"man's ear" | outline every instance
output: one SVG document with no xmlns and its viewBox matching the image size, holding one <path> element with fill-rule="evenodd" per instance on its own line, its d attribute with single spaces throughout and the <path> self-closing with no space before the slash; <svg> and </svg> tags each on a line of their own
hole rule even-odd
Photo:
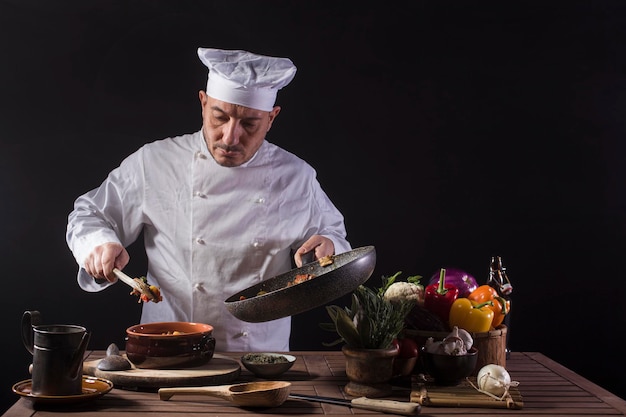
<svg viewBox="0 0 626 417">
<path fill-rule="evenodd" d="M 204 111 L 208 98 L 207 94 L 202 90 L 200 90 L 198 94 L 199 100 L 201 104 L 201 111 L 203 118 L 204 116 Z"/>
<path fill-rule="evenodd" d="M 281 107 L 279 106 L 275 106 L 269 113 L 269 121 L 267 131 L 269 132 L 275 119 L 277 117 L 281 110 Z"/>
<path fill-rule="evenodd" d="M 205 104 L 208 96 L 206 94 L 203 90 L 199 90 L 198 96 L 202 106 Z"/>
</svg>

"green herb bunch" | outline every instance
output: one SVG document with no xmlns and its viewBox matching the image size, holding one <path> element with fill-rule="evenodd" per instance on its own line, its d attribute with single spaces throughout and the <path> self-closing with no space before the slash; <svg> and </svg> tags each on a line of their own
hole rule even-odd
<svg viewBox="0 0 626 417">
<path fill-rule="evenodd" d="M 350 308 L 346 307 L 342 308 L 335 305 L 327 306 L 326 309 L 333 323 L 319 323 L 322 329 L 335 332 L 339 335 L 338 339 L 329 343 L 322 343 L 326 346 L 333 346 L 343 342 L 349 347 L 354 348 L 377 349 L 389 348 L 393 341 L 404 328 L 404 319 L 416 303 L 410 301 L 394 302 L 387 301 L 383 297 L 384 291 L 374 290 L 361 284 L 352 294 L 352 303 Z"/>
</svg>

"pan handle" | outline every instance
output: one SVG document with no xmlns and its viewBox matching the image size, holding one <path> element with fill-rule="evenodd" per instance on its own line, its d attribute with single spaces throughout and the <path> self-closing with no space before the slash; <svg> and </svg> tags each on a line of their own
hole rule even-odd
<svg viewBox="0 0 626 417">
<path fill-rule="evenodd" d="M 313 249 L 306 253 L 301 255 L 301 258 L 302 266 L 306 265 L 313 262 L 315 259 L 315 249 Z"/>
</svg>

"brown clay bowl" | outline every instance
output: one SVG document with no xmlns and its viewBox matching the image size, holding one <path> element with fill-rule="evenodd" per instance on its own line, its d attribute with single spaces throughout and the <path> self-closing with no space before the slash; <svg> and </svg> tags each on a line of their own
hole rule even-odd
<svg viewBox="0 0 626 417">
<path fill-rule="evenodd" d="M 126 331 L 126 354 L 128 358 L 137 368 L 160 369 L 182 368 L 198 366 L 207 363 L 213 356 L 215 349 L 215 339 L 212 335 L 213 327 L 207 324 L 188 322 L 155 322 L 131 326 Z"/>
</svg>

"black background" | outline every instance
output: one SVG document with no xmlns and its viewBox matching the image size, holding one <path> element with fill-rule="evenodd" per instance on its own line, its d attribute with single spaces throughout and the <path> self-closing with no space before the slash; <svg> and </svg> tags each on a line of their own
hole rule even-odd
<svg viewBox="0 0 626 417">
<path fill-rule="evenodd" d="M 457 266 L 485 281 L 490 255 L 502 255 L 514 286 L 510 333 L 512 350 L 541 352 L 624 398 L 622 376 L 626 368 L 621 342 L 626 319 L 624 297 L 626 280 L 620 268 L 624 255 L 624 112 L 626 108 L 626 3 L 619 1 L 536 1 L 514 2 L 419 1 L 363 2 L 309 1 L 71 1 L 1 0 L 0 5 L 0 246 L 3 294 L 0 310 L 4 326 L 1 355 L 0 398 L 6 408 L 16 399 L 9 387 L 26 377 L 31 357 L 21 344 L 19 322 L 24 310 L 39 309 L 46 322 L 83 324 L 93 332 L 90 347 L 104 349 L 111 341 L 123 345 L 124 329 L 139 321 L 140 307 L 121 284 L 98 294 L 83 293 L 76 284 L 76 264 L 64 241 L 67 216 L 76 197 L 99 184 L 126 155 L 148 141 L 198 130 L 201 122 L 197 91 L 205 87 L 206 71 L 196 56 L 197 46 L 237 49 L 290 57 L 299 68 L 296 78 L 279 96 L 283 110 L 268 139 L 301 156 L 318 169 L 320 182 L 344 215 L 352 246 L 376 245 L 377 267 L 369 283 L 379 285 L 379 277 L 397 272 L 429 276 L 443 266 Z M 317 324 L 328 319 L 321 308 L 294 317 L 293 350 L 321 349 L 332 335 L 320 332 Z M 131 247 L 130 274 L 143 275 L 145 260 L 140 243 Z"/>
</svg>

